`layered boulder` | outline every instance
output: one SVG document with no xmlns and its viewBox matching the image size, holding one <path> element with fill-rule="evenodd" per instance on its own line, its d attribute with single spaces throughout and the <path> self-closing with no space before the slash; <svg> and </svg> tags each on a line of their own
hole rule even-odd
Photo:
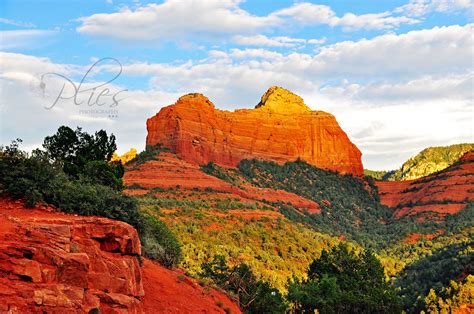
<svg viewBox="0 0 474 314">
<path fill-rule="evenodd" d="M 189 94 L 181 97 L 175 104 L 162 108 L 158 114 L 147 120 L 147 145 L 161 144 L 170 149 L 185 160 L 199 164 L 205 164 L 211 161 L 221 165 L 234 167 L 243 159 L 264 159 L 281 163 L 295 160 L 299 158 L 317 167 L 362 176 L 363 170 L 360 151 L 349 139 L 345 132 L 341 129 L 333 115 L 322 111 L 312 111 L 304 102 L 302 98 L 285 89 L 278 87 L 271 87 L 262 97 L 260 103 L 253 109 L 242 109 L 231 112 L 217 109 L 211 101 L 201 94 Z"/>
<path fill-rule="evenodd" d="M 1 197 L 0 207 L 0 313 L 144 313 L 141 299 L 144 295 L 140 266 L 137 257 L 140 253 L 140 243 L 136 230 L 128 224 L 104 218 L 74 216 L 56 212 L 52 208 L 45 206 L 41 209 L 25 209 L 20 201 L 12 201 Z"/>
</svg>

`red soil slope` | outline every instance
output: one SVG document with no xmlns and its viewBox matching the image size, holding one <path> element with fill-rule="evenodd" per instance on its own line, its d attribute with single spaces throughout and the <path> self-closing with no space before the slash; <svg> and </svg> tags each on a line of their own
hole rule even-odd
<svg viewBox="0 0 474 314">
<path fill-rule="evenodd" d="M 167 189 L 178 189 L 186 191 L 194 190 L 198 189 L 202 192 L 207 189 L 211 195 L 206 195 L 206 199 L 224 194 L 228 197 L 238 198 L 244 201 L 262 201 L 291 203 L 302 210 L 306 210 L 312 213 L 319 213 L 320 211 L 318 204 L 292 193 L 281 190 L 276 190 L 264 188 L 258 188 L 249 184 L 245 184 L 239 188 L 227 182 L 212 176 L 206 174 L 200 170 L 199 166 L 181 159 L 176 154 L 166 153 L 160 153 L 156 160 L 149 161 L 139 166 L 128 166 L 124 176 L 124 181 L 127 186 L 131 186 L 135 184 L 146 189 L 156 188 Z M 141 194 L 149 191 L 140 190 L 128 190 L 127 193 L 134 194 Z"/>
<path fill-rule="evenodd" d="M 232 313 L 240 313 L 240 309 L 224 294 L 213 289 L 203 288 L 193 280 L 176 271 L 172 271 L 148 260 L 145 260 L 142 268 L 143 274 L 143 282 L 145 289 L 145 296 L 143 299 L 143 306 L 146 313 L 225 313 L 226 310 Z"/>
<path fill-rule="evenodd" d="M 189 94 L 181 97 L 175 104 L 161 109 L 159 113 L 147 121 L 147 145 L 154 145 L 161 143 L 186 160 L 200 164 L 205 164 L 212 160 L 218 164 L 235 167 L 241 159 L 259 158 L 279 162 L 291 161 L 300 158 L 318 167 L 362 176 L 363 170 L 360 151 L 350 140 L 338 124 L 334 116 L 326 112 L 310 110 L 300 97 L 282 88 L 272 87 L 264 95 L 260 104 L 254 109 L 244 109 L 231 112 L 216 109 L 213 103 L 202 94 Z"/>
<path fill-rule="evenodd" d="M 104 218 L 75 216 L 57 212 L 53 208 L 46 206 L 29 209 L 23 208 L 23 202 L 0 198 L 0 313 L 86 313 L 97 308 L 102 313 L 187 313 L 191 312 L 212 313 L 223 313 L 227 307 L 233 313 L 240 313 L 236 305 L 225 295 L 217 291 L 201 287 L 178 271 L 172 271 L 164 268 L 145 259 L 142 270 L 136 257 L 140 252 L 140 243 L 135 229 L 125 223 Z"/>
<path fill-rule="evenodd" d="M 405 216 L 410 216 L 422 213 L 422 217 L 435 217 L 442 218 L 447 214 L 452 214 L 458 212 L 466 207 L 467 203 L 474 200 L 474 151 L 464 155 L 459 162 L 437 173 L 416 180 L 395 182 L 385 181 L 379 181 L 376 183 L 378 188 L 382 203 L 388 206 L 396 209 L 394 214 L 397 218 Z"/>
</svg>

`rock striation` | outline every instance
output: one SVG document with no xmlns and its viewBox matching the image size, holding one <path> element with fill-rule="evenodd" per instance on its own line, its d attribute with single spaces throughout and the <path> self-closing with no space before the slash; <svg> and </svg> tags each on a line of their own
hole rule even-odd
<svg viewBox="0 0 474 314">
<path fill-rule="evenodd" d="M 448 214 L 454 214 L 466 208 L 474 199 L 474 152 L 468 152 L 461 157 L 457 162 L 445 169 L 425 177 L 414 180 L 400 181 L 376 181 L 380 198 L 382 204 L 394 208 L 394 217 L 397 218 L 409 216 L 417 218 L 420 220 L 436 220 L 443 219 Z"/>
<path fill-rule="evenodd" d="M 300 158 L 317 167 L 362 176 L 363 170 L 360 151 L 349 139 L 345 132 L 341 129 L 333 115 L 320 111 L 312 111 L 304 102 L 302 98 L 285 89 L 278 87 L 271 87 L 262 97 L 260 103 L 253 109 L 243 109 L 232 112 L 216 109 L 213 103 L 201 94 L 189 94 L 181 97 L 175 104 L 162 108 L 158 114 L 147 120 L 147 145 L 161 144 L 170 149 L 185 160 L 199 164 L 205 164 L 212 161 L 221 165 L 235 167 L 240 160 L 256 158 L 275 161 L 280 163 Z"/>
<path fill-rule="evenodd" d="M 141 299 L 144 295 L 141 272 L 137 257 L 140 253 L 140 243 L 136 230 L 128 224 L 104 218 L 73 216 L 55 212 L 49 206 L 42 209 L 25 209 L 19 201 L 0 199 L 0 313 L 143 313 Z"/>
</svg>

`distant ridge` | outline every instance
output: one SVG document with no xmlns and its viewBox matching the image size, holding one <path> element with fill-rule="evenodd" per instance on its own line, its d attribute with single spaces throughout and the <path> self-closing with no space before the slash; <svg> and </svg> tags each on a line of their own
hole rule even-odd
<svg viewBox="0 0 474 314">
<path fill-rule="evenodd" d="M 366 169 L 364 170 L 364 174 L 372 177 L 378 180 L 389 181 L 400 181 L 411 180 L 421 178 L 442 170 L 447 168 L 457 161 L 467 152 L 474 151 L 474 143 L 463 143 L 446 146 L 430 147 L 425 149 L 405 162 L 400 169 L 393 171 L 374 171 Z"/>
</svg>

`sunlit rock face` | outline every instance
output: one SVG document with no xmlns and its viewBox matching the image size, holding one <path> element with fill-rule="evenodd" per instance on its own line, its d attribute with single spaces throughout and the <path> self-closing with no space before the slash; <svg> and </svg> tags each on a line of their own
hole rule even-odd
<svg viewBox="0 0 474 314">
<path fill-rule="evenodd" d="M 213 103 L 202 94 L 189 94 L 181 97 L 175 104 L 162 108 L 159 113 L 147 120 L 147 145 L 155 145 L 160 143 L 179 155 L 183 159 L 200 164 L 205 164 L 211 161 L 221 165 L 235 167 L 240 160 L 256 158 L 275 161 L 281 163 L 295 160 L 299 158 L 317 167 L 362 176 L 363 170 L 360 151 L 349 139 L 345 132 L 341 129 L 333 115 L 320 111 L 312 111 L 304 102 L 302 98 L 285 89 L 278 87 L 271 87 L 262 97 L 260 103 L 253 109 L 243 109 L 232 112 L 216 109 Z"/>
<path fill-rule="evenodd" d="M 142 305 L 140 300 L 144 295 L 140 266 L 137 257 L 140 253 L 140 242 L 136 230 L 126 223 L 98 217 L 87 217 L 67 215 L 45 205 L 41 208 L 30 209 L 23 208 L 22 202 L 0 198 L 0 284 L 0 313 L 143 313 Z"/>
</svg>

